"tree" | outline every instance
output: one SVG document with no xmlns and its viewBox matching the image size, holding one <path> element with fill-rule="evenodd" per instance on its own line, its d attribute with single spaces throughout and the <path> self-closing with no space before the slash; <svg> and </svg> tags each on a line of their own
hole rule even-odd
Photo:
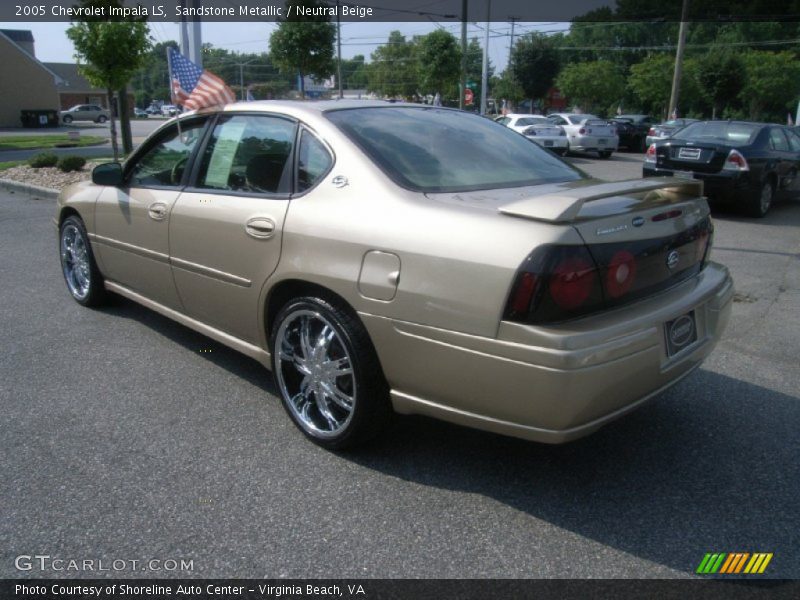
<svg viewBox="0 0 800 600">
<path fill-rule="evenodd" d="M 416 45 L 414 41 L 407 41 L 400 31 L 394 30 L 390 34 L 386 43 L 375 50 L 371 55 L 372 62 L 368 71 L 369 75 L 369 90 L 385 96 L 401 96 L 405 98 L 411 97 L 416 93 L 418 85 L 418 78 L 416 56 Z"/>
<path fill-rule="evenodd" d="M 461 58 L 461 53 L 456 38 L 450 33 L 440 28 L 419 39 L 417 52 L 418 72 L 419 83 L 424 93 L 437 92 L 443 95 L 458 95 L 453 93 L 457 91 Z"/>
<path fill-rule="evenodd" d="M 543 98 L 552 85 L 559 70 L 559 58 L 551 40 L 542 33 L 534 32 L 518 38 L 511 55 L 510 69 L 514 79 L 519 85 L 527 97 L 531 99 L 531 112 L 533 108 L 534 100 Z"/>
<path fill-rule="evenodd" d="M 305 99 L 304 76 L 309 75 L 322 80 L 335 72 L 334 49 L 336 29 L 325 9 L 328 5 L 318 0 L 290 0 L 287 4 L 287 12 L 290 11 L 291 16 L 280 20 L 278 27 L 272 34 L 269 41 L 271 59 L 284 73 L 299 74 L 301 98 Z M 297 6 L 318 10 L 321 16 L 299 16 Z"/>
<path fill-rule="evenodd" d="M 151 44 L 151 40 L 146 22 L 142 20 L 106 21 L 93 19 L 73 23 L 67 30 L 67 35 L 74 45 L 77 59 L 81 64 L 79 70 L 92 85 L 107 89 L 109 106 L 113 106 L 114 90 L 120 90 L 126 94 L 125 87 L 144 61 Z M 110 133 L 115 161 L 119 156 L 114 113 L 110 110 Z M 114 0 L 84 0 L 83 5 L 101 6 L 108 7 L 120 5 Z M 130 128 L 128 111 L 119 110 L 123 129 Z M 110 13 L 107 7 L 104 13 Z M 120 108 L 126 104 L 122 102 Z"/>
<path fill-rule="evenodd" d="M 466 51 L 466 75 L 467 83 L 475 84 L 471 87 L 476 101 L 482 96 L 482 59 L 483 51 L 477 37 L 472 37 L 469 42 Z M 496 97 L 500 96 L 491 83 L 492 80 L 497 80 L 494 77 L 494 67 L 489 60 L 487 71 L 487 81 L 490 82 L 489 89 Z"/>
<path fill-rule="evenodd" d="M 697 60 L 696 79 L 700 90 L 712 104 L 712 119 L 717 118 L 726 102 L 736 97 L 740 92 L 744 84 L 744 66 L 741 60 L 734 54 L 724 51 L 711 51 Z"/>
<path fill-rule="evenodd" d="M 745 83 L 740 93 L 740 98 L 748 108 L 750 119 L 759 120 L 770 118 L 777 120 L 785 120 L 785 111 L 793 107 L 800 92 L 800 66 L 792 53 L 787 51 L 775 53 L 763 51 L 749 51 L 743 57 L 745 72 Z"/>
<path fill-rule="evenodd" d="M 649 57 L 631 67 L 628 79 L 628 86 L 636 98 L 640 101 L 647 112 L 666 118 L 671 90 L 674 67 L 674 56 L 667 54 L 657 54 Z M 690 113 L 689 108 L 702 108 L 703 96 L 698 90 L 695 76 L 696 68 L 696 59 L 685 58 L 681 80 L 681 96 L 680 105 L 683 110 L 678 111 L 683 115 Z"/>
<path fill-rule="evenodd" d="M 366 89 L 368 85 L 368 77 L 367 66 L 364 56 L 359 54 L 350 59 L 342 59 L 341 67 L 342 79 L 342 85 L 343 89 Z"/>
<path fill-rule="evenodd" d="M 560 72 L 556 80 L 556 84 L 560 91 L 572 102 L 589 111 L 593 111 L 601 107 L 605 108 L 611 103 L 619 100 L 625 94 L 625 79 L 620 71 L 620 67 L 609 61 L 602 60 L 598 61 L 569 64 Z"/>
</svg>

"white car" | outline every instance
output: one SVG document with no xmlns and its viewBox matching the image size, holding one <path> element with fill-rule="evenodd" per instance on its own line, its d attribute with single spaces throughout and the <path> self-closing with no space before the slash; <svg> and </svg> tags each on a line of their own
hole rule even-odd
<svg viewBox="0 0 800 600">
<path fill-rule="evenodd" d="M 165 116 L 174 116 L 178 114 L 179 110 L 177 106 L 173 105 L 163 105 L 161 108 L 161 114 Z"/>
<path fill-rule="evenodd" d="M 551 122 L 562 127 L 566 132 L 568 143 L 568 151 L 581 152 L 597 152 L 600 158 L 609 158 L 613 152 L 618 150 L 619 138 L 615 127 L 606 120 L 590 114 L 562 113 L 555 113 L 547 116 Z"/>
<path fill-rule="evenodd" d="M 549 149 L 558 154 L 563 155 L 568 151 L 568 142 L 564 129 L 554 124 L 546 117 L 540 115 L 520 114 L 508 114 L 494 120 L 524 135 L 539 145 Z"/>
</svg>

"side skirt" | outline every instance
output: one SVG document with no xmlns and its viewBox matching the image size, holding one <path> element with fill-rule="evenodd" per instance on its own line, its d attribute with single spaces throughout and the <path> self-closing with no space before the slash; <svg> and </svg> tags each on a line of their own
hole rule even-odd
<svg viewBox="0 0 800 600">
<path fill-rule="evenodd" d="M 185 315 L 182 313 L 147 298 L 121 285 L 110 281 L 105 281 L 105 289 L 118 294 L 142 305 L 154 311 L 221 343 L 258 361 L 268 369 L 271 369 L 270 358 L 270 353 L 257 346 L 247 342 Z"/>
</svg>

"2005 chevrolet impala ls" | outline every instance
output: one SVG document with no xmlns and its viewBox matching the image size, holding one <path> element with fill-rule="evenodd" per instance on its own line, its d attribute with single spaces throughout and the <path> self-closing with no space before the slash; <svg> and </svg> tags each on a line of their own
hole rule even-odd
<svg viewBox="0 0 800 600">
<path fill-rule="evenodd" d="M 708 260 L 713 227 L 699 181 L 663 178 L 610 183 L 592 180 L 519 134 L 487 119 L 450 109 L 368 102 L 271 102 L 232 104 L 222 110 L 184 115 L 158 129 L 125 164 L 98 165 L 88 181 L 63 191 L 56 216 L 61 264 L 69 292 L 81 305 L 97 306 L 109 291 L 127 297 L 254 358 L 272 370 L 288 415 L 309 438 L 328 448 L 352 445 L 377 433 L 393 411 L 418 414 L 537 441 L 564 442 L 596 430 L 689 374 L 711 352 L 729 318 L 733 289 L 727 268 Z"/>
</svg>

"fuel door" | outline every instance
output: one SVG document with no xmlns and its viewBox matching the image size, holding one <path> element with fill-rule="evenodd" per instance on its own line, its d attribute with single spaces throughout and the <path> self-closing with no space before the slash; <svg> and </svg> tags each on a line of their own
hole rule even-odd
<svg viewBox="0 0 800 600">
<path fill-rule="evenodd" d="M 364 297 L 375 300 L 390 301 L 395 297 L 399 281 L 401 264 L 398 255 L 381 251 L 374 250 L 366 253 L 363 259 L 358 284 L 359 291 Z"/>
</svg>

